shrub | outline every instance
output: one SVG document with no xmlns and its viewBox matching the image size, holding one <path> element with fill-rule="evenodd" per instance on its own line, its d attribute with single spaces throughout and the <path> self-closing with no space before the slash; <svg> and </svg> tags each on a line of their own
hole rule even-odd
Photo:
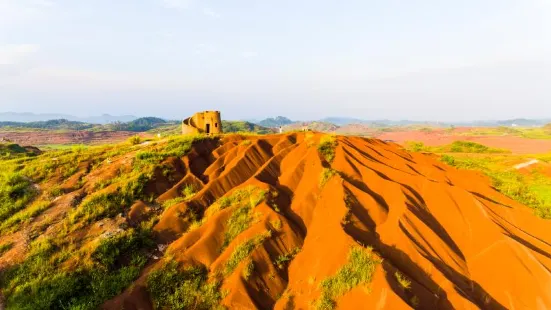
<svg viewBox="0 0 551 310">
<path fill-rule="evenodd" d="M 321 155 L 325 158 L 327 162 L 331 163 L 333 160 L 335 156 L 335 149 L 338 143 L 337 142 L 335 136 L 331 136 L 327 135 L 320 139 L 320 142 L 318 146 L 318 150 Z"/>
<path fill-rule="evenodd" d="M 355 287 L 364 284 L 371 283 L 376 266 L 382 261 L 372 253 L 371 249 L 365 249 L 355 245 L 351 250 L 348 257 L 348 262 L 333 276 L 322 281 L 320 285 L 322 292 L 322 296 L 318 303 L 317 309 L 334 309 L 336 305 L 335 299 L 343 295 Z"/>
<path fill-rule="evenodd" d="M 404 290 L 409 290 L 411 287 L 411 281 L 404 275 L 401 272 L 397 271 L 394 273 L 396 279 L 400 285 Z"/>
<path fill-rule="evenodd" d="M 154 308 L 159 309 L 220 309 L 219 303 L 222 298 L 220 291 L 220 282 L 214 281 L 209 283 L 207 279 L 208 274 L 207 270 L 203 265 L 190 267 L 181 269 L 176 261 L 172 261 L 165 264 L 159 269 L 152 272 L 147 279 L 147 288 L 153 298 Z"/>
<path fill-rule="evenodd" d="M 141 144 L 141 137 L 136 135 L 137 136 L 133 136 L 128 139 L 128 142 L 132 145 L 136 145 Z"/>
<path fill-rule="evenodd" d="M 297 247 L 290 251 L 288 254 L 283 254 L 277 257 L 275 262 L 274 263 L 279 269 L 283 269 L 288 263 L 289 262 L 299 253 L 301 249 Z"/>
<path fill-rule="evenodd" d="M 443 162 L 451 166 L 455 166 L 455 161 L 454 157 L 453 157 L 449 155 L 442 155 L 440 159 Z"/>
<path fill-rule="evenodd" d="M 252 260 L 248 260 L 244 269 L 243 270 L 243 277 L 245 280 L 249 280 L 250 277 L 254 271 L 255 266 L 253 261 Z"/>
<path fill-rule="evenodd" d="M 194 186 L 195 185 L 186 185 L 182 191 L 182 193 L 186 200 L 191 199 L 196 193 L 197 192 Z"/>
<path fill-rule="evenodd" d="M 415 152 L 422 152 L 427 150 L 427 148 L 424 144 L 423 142 L 407 142 L 406 145 L 406 149 Z"/>
<path fill-rule="evenodd" d="M 338 173 L 337 171 L 330 168 L 324 168 L 320 177 L 320 186 L 322 189 L 325 185 L 333 176 L 338 175 Z"/>
</svg>

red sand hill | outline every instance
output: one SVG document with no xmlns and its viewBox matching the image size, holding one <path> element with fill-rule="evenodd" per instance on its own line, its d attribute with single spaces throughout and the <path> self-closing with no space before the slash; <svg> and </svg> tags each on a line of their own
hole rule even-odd
<svg viewBox="0 0 551 310">
<path fill-rule="evenodd" d="M 221 303 L 231 309 L 314 309 L 322 294 L 321 281 L 335 276 L 347 262 L 351 248 L 370 247 L 377 263 L 371 281 L 354 286 L 335 298 L 337 309 L 546 309 L 551 308 L 551 233 L 548 222 L 534 216 L 531 210 L 497 192 L 486 177 L 474 172 L 457 170 L 438 161 L 435 157 L 407 152 L 397 145 L 358 137 L 337 137 L 334 160 L 330 163 L 316 149 L 323 134 L 296 133 L 254 137 L 226 136 L 219 144 L 199 142 L 183 161 L 183 179 L 160 197 L 161 201 L 176 198 L 184 185 L 193 184 L 202 189 L 191 199 L 166 209 L 155 228 L 160 243 L 169 244 L 167 252 L 176 260 L 186 265 L 205 264 L 212 278 L 223 268 L 236 248 L 246 240 L 262 235 L 259 245 L 223 280 L 222 289 L 228 291 Z M 232 207 L 216 210 L 220 198 L 246 188 L 258 188 L 265 191 L 265 199 L 254 206 L 252 224 L 228 244 L 223 244 Z M 152 307 L 145 285 L 148 273 L 161 263 L 148 267 L 132 288 L 105 304 L 104 308 L 148 309 Z M 276 258 L 297 248 L 301 249 L 287 265 L 278 269 Z M 200 216 L 201 225 L 190 229 L 190 209 Z M 247 280 L 242 276 L 247 261 L 254 262 L 255 269 Z M 320 184 L 320 178 L 327 167 L 336 172 L 325 184 Z M 412 284 L 403 286 L 398 280 L 397 271 Z M 145 209 L 136 205 L 135 218 Z"/>
</svg>

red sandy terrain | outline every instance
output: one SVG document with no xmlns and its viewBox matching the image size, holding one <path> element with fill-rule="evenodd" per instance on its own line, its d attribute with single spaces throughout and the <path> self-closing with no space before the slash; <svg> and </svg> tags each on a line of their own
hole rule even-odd
<svg viewBox="0 0 551 310">
<path fill-rule="evenodd" d="M 345 263 L 352 247 L 371 247 L 375 256 L 383 260 L 377 265 L 371 282 L 355 286 L 334 301 L 342 309 L 510 309 L 551 309 L 551 233 L 548 222 L 534 216 L 531 210 L 497 192 L 487 178 L 474 172 L 457 170 L 438 161 L 435 157 L 407 152 L 393 143 L 356 137 L 338 137 L 334 160 L 330 164 L 316 149 L 322 134 L 296 133 L 292 134 L 251 137 L 227 136 L 218 143 L 202 142 L 195 145 L 191 153 L 182 159 L 174 158 L 172 164 L 182 173 L 178 183 L 159 197 L 160 202 L 177 197 L 185 185 L 193 184 L 201 189 L 192 199 L 167 208 L 155 228 L 160 243 L 169 245 L 167 252 L 184 265 L 205 265 L 214 278 L 239 244 L 264 234 L 265 238 L 223 281 L 222 289 L 229 292 L 221 302 L 230 309 L 308 309 L 316 306 L 322 291 L 320 283 L 336 274 Z M 228 219 L 235 210 L 231 207 L 217 211 L 217 199 L 249 186 L 266 190 L 266 199 L 254 207 L 254 221 L 227 246 L 222 247 Z M 145 286 L 147 275 L 157 264 L 145 270 L 132 288 L 105 304 L 104 308 L 151 309 L 151 302 Z M 276 258 L 298 247 L 301 251 L 283 268 L 276 267 Z M 190 231 L 190 210 L 204 218 L 202 225 Z M 138 221 L 148 206 L 137 204 L 131 212 L 132 221 Z M 391 134 L 383 138 L 400 141 L 419 140 L 419 136 Z M 323 185 L 319 183 L 324 168 L 330 168 L 338 172 Z M 247 281 L 242 275 L 247 260 L 254 262 L 255 269 Z M 407 289 L 396 280 L 396 270 L 412 282 Z"/>
<path fill-rule="evenodd" d="M 398 131 L 396 132 L 385 132 L 376 135 L 376 138 L 384 140 L 391 140 L 397 143 L 402 144 L 409 141 L 418 141 L 430 146 L 437 146 L 446 145 L 459 140 L 476 142 L 494 148 L 501 148 L 510 150 L 515 154 L 528 154 L 545 153 L 551 151 L 551 140 L 544 140 L 532 139 L 510 136 L 466 136 L 449 134 L 444 131 L 423 132 L 421 131 Z"/>
<path fill-rule="evenodd" d="M 100 132 L 82 131 L 54 132 L 48 131 L 26 132 L 6 132 L 0 131 L 0 140 L 6 139 L 14 143 L 28 145 L 66 144 L 100 144 L 121 142 L 128 138 L 137 134 L 136 132 L 116 131 L 104 131 Z M 143 136 L 143 133 L 138 133 Z"/>
</svg>

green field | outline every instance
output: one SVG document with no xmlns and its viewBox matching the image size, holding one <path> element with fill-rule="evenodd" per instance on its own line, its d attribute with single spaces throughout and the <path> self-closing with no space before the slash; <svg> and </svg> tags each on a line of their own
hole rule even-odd
<svg viewBox="0 0 551 310">
<path fill-rule="evenodd" d="M 506 150 L 490 148 L 483 145 L 471 142 L 457 141 L 449 145 L 434 147 L 430 147 L 418 142 L 411 142 L 406 147 L 409 151 L 435 153 L 441 155 L 440 159 L 447 164 L 458 168 L 479 171 L 490 177 L 495 188 L 507 196 L 528 206 L 535 210 L 535 214 L 543 218 L 551 219 L 551 177 L 544 174 L 541 168 L 535 168 L 526 173 L 522 173 L 513 167 L 517 164 L 535 159 L 539 160 L 544 164 L 551 164 L 551 154 L 519 155 L 512 155 Z"/>
</svg>

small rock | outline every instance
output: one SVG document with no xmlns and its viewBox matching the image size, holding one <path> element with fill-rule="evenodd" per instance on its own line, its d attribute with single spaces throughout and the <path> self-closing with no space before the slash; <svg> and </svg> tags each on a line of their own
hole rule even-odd
<svg viewBox="0 0 551 310">
<path fill-rule="evenodd" d="M 151 257 L 155 260 L 158 260 L 160 258 L 156 256 Z"/>
</svg>

